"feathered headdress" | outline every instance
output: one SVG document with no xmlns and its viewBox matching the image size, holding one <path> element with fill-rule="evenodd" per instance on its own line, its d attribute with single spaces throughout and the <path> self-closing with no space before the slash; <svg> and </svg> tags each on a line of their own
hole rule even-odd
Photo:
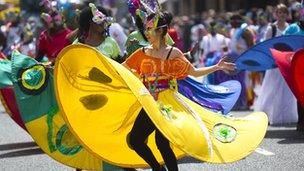
<svg viewBox="0 0 304 171">
<path fill-rule="evenodd" d="M 136 15 L 139 16 L 144 24 L 149 27 L 157 27 L 158 20 L 161 9 L 161 7 L 158 1 L 156 0 L 128 0 L 128 7 L 129 11 L 133 18 L 133 22 Z M 156 14 L 154 18 L 149 21 L 147 21 L 147 16 L 153 13 Z"/>
<path fill-rule="evenodd" d="M 112 18 L 110 17 L 108 17 L 100 11 L 98 10 L 96 6 L 92 3 L 90 3 L 89 6 L 91 9 L 91 11 L 93 15 L 92 21 L 96 23 L 96 24 L 100 24 L 104 22 L 106 22 L 110 23 L 112 20 Z"/>
<path fill-rule="evenodd" d="M 159 13 L 161 11 L 161 7 L 158 1 L 159 0 L 141 0 L 142 2 L 142 4 L 146 10 L 147 10 L 149 14 L 152 13 Z"/>
<path fill-rule="evenodd" d="M 136 14 L 137 9 L 141 9 L 140 8 L 141 5 L 140 0 L 129 0 L 127 1 L 128 9 L 129 11 L 132 16 L 134 17 Z"/>
</svg>

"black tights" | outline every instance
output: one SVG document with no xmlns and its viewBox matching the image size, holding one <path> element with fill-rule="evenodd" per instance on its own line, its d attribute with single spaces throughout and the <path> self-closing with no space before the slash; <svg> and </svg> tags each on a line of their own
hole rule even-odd
<svg viewBox="0 0 304 171">
<path fill-rule="evenodd" d="M 300 103 L 298 102 L 297 101 L 298 115 L 298 125 L 303 125 L 304 127 L 303 123 L 304 125 L 304 109 Z"/>
<path fill-rule="evenodd" d="M 161 171 L 161 166 L 158 162 L 150 149 L 145 142 L 148 137 L 154 130 L 156 131 L 155 136 L 156 144 L 162 156 L 169 171 L 178 171 L 177 161 L 175 156 L 170 146 L 169 142 L 161 133 L 155 126 L 148 116 L 144 110 L 145 109 L 142 109 L 136 119 L 132 129 L 129 136 L 129 145 L 135 150 L 137 154 L 145 160 L 151 167 L 153 171 Z"/>
</svg>

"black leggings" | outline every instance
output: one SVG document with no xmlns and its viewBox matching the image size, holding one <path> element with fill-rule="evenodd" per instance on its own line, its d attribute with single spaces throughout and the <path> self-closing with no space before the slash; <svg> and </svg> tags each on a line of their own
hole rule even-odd
<svg viewBox="0 0 304 171">
<path fill-rule="evenodd" d="M 177 161 L 175 156 L 170 146 L 169 142 L 155 126 L 148 116 L 144 110 L 145 109 L 142 109 L 136 119 L 132 129 L 130 133 L 129 134 L 129 142 L 128 142 L 132 149 L 134 149 L 138 155 L 144 159 L 151 167 L 153 171 L 160 171 L 161 167 L 150 149 L 145 142 L 148 137 L 154 130 L 156 131 L 155 136 L 156 144 L 162 156 L 169 171 L 178 171 Z"/>
<path fill-rule="evenodd" d="M 297 101 L 298 115 L 298 125 L 303 125 L 304 123 L 304 107 L 302 107 L 302 105 L 298 102 Z"/>
</svg>

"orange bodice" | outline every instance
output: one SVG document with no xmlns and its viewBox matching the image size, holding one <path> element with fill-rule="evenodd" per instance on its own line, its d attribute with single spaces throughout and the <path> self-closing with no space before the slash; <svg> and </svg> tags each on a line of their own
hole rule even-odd
<svg viewBox="0 0 304 171">
<path fill-rule="evenodd" d="M 143 51 L 143 49 L 139 49 L 131 55 L 126 61 L 126 64 L 132 69 L 142 76 L 147 75 L 152 75 L 156 74 L 160 76 L 168 76 L 166 77 L 181 79 L 187 76 L 190 68 L 191 64 L 184 56 L 180 57 L 172 58 L 173 59 L 164 60 L 146 55 Z"/>
</svg>

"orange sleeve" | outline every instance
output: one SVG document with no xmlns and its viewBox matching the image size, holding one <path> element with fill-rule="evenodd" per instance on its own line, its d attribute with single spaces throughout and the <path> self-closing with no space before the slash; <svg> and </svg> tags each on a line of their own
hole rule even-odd
<svg viewBox="0 0 304 171">
<path fill-rule="evenodd" d="M 165 73 L 164 74 L 170 77 L 176 78 L 179 79 L 185 78 L 188 75 L 189 71 L 190 68 L 192 64 L 183 56 L 182 57 L 174 58 L 175 59 L 170 59 L 166 61 Z"/>
<path fill-rule="evenodd" d="M 141 59 L 142 55 L 141 51 L 143 50 L 141 48 L 137 50 L 127 58 L 125 62 L 129 68 L 136 70 L 136 72 L 139 72 L 140 64 L 139 66 Z"/>
</svg>

